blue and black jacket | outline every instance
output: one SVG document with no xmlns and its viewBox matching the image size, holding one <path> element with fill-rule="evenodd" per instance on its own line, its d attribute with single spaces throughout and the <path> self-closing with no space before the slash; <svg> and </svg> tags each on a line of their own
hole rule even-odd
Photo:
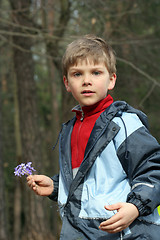
<svg viewBox="0 0 160 240">
<path fill-rule="evenodd" d="M 160 146 L 156 140 L 148 130 L 147 119 L 146 115 L 130 106 L 125 102 L 117 101 L 104 111 L 97 120 L 92 131 L 86 147 L 84 159 L 75 177 L 73 177 L 71 162 L 71 135 L 76 118 L 75 118 L 64 124 L 60 135 L 59 152 L 59 157 L 60 173 L 52 178 L 54 182 L 54 191 L 50 197 L 52 199 L 58 201 L 61 216 L 63 221 L 61 235 L 60 239 L 64 240 L 89 239 L 94 240 L 131 239 L 149 239 L 158 240 L 160 233 L 160 218 L 157 208 L 160 203 Z M 101 231 L 98 227 L 100 223 L 114 215 L 115 211 L 107 211 L 103 206 L 113 204 L 118 202 L 129 202 L 135 204 L 139 211 L 139 217 L 126 229 L 122 233 L 111 234 Z"/>
</svg>

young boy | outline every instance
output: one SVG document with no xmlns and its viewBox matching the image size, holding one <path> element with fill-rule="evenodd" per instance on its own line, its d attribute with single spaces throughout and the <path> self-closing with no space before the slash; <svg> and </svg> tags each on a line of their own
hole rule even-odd
<svg viewBox="0 0 160 240">
<path fill-rule="evenodd" d="M 155 139 L 149 132 L 147 128 L 147 118 L 142 112 L 133 108 L 126 103 L 121 101 L 113 102 L 112 96 L 108 95 L 108 90 L 113 89 L 116 81 L 116 61 L 114 53 L 111 47 L 102 39 L 95 36 L 88 35 L 72 42 L 67 48 L 63 60 L 63 67 L 64 83 L 67 91 L 72 93 L 73 97 L 78 101 L 79 105 L 72 110 L 76 116 L 71 120 L 63 125 L 60 135 L 59 152 L 59 157 L 60 173 L 52 178 L 42 175 L 32 175 L 27 178 L 28 184 L 36 194 L 43 196 L 48 196 L 53 200 L 58 201 L 61 216 L 63 221 L 61 235 L 60 239 L 65 240 L 88 239 L 92 240 L 133 239 L 148 239 L 159 240 L 160 232 L 160 217 L 156 208 L 160 203 L 160 146 Z"/>
</svg>

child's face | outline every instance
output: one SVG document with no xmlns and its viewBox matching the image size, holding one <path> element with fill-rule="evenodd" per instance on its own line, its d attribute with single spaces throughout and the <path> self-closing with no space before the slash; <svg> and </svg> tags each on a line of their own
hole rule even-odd
<svg viewBox="0 0 160 240">
<path fill-rule="evenodd" d="M 68 71 L 68 77 L 64 76 L 64 83 L 66 88 L 68 92 L 71 92 L 74 98 L 78 101 L 81 106 L 90 106 L 98 102 L 106 97 L 107 95 L 108 90 L 109 90 L 113 89 L 115 84 L 116 78 L 116 74 L 114 74 L 110 75 L 104 63 L 105 62 L 99 62 L 98 64 L 94 64 L 94 62 L 90 61 L 87 58 L 87 62 L 86 60 L 79 61 L 76 65 L 71 66 Z"/>
</svg>

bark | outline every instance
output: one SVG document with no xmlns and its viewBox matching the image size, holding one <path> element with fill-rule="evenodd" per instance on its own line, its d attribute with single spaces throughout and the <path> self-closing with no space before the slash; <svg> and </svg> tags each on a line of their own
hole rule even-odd
<svg viewBox="0 0 160 240">
<path fill-rule="evenodd" d="M 55 67 L 53 63 L 52 59 L 48 58 L 47 60 L 48 74 L 48 83 L 51 99 L 51 131 L 47 134 L 49 135 L 49 139 L 51 139 L 51 146 L 53 146 L 56 141 L 57 140 L 60 129 L 60 122 L 59 107 L 58 96 L 57 92 L 58 86 L 55 76 Z M 52 36 L 54 32 L 54 4 L 55 4 L 52 0 L 48 0 L 47 5 L 45 0 L 43 0 L 42 3 L 42 10 L 43 28 L 47 30 L 49 36 Z M 52 219 L 52 223 L 51 225 L 52 231 L 57 237 L 59 234 L 59 224 L 57 220 L 59 216 L 56 204 L 53 203 L 52 211 L 51 214 L 50 218 Z M 52 168 L 52 172 L 50 172 L 51 176 L 58 173 L 58 159 L 59 157 L 58 152 L 58 148 L 55 148 L 51 155 L 50 153 L 49 166 L 51 170 Z M 49 57 L 50 53 L 47 47 L 47 54 Z M 48 11 L 44 11 L 44 9 L 48 9 Z"/>
<path fill-rule="evenodd" d="M 56 38 L 48 37 L 47 42 L 47 46 L 48 54 L 49 52 L 51 57 L 52 57 L 54 65 L 55 65 L 59 72 L 61 72 L 61 60 L 60 55 L 61 57 L 60 51 L 59 44 L 64 35 L 65 31 L 67 27 L 67 25 L 70 19 L 71 9 L 71 4 L 69 0 L 60 0 L 60 13 L 58 22 L 53 31 L 53 35 L 57 37 Z"/>
<path fill-rule="evenodd" d="M 32 54 L 31 50 L 33 43 L 29 36 L 29 32 L 25 28 L 25 37 L 21 36 L 13 36 L 13 44 L 18 47 L 13 48 L 14 69 L 16 74 L 18 94 L 18 98 L 20 114 L 21 131 L 22 145 L 22 154 L 23 162 L 31 161 L 33 165 L 36 169 L 38 174 L 42 169 L 41 149 L 40 134 L 38 126 L 37 97 L 36 99 L 36 87 L 34 79 L 34 63 Z M 54 239 L 51 235 L 48 226 L 45 215 L 45 211 L 43 203 L 43 198 L 37 196 L 32 192 L 29 189 L 23 181 L 23 193 L 24 197 L 23 202 L 23 208 L 25 220 L 23 233 L 22 240 L 35 240 Z M 12 20 L 20 27 L 17 29 L 19 33 L 23 33 L 23 26 L 32 27 L 32 21 L 30 18 L 30 11 L 31 5 L 30 1 L 25 1 L 20 0 L 14 1 L 10 0 L 11 6 L 13 11 Z"/>
<path fill-rule="evenodd" d="M 22 206 L 21 204 L 22 200 L 21 183 L 21 179 L 16 178 L 15 186 L 14 199 L 14 236 L 14 240 L 20 240 L 21 226 L 22 228 L 21 221 L 21 216 Z M 15 117 L 15 133 L 16 149 L 16 153 L 17 165 L 21 163 L 22 161 L 22 149 L 21 142 L 20 129 L 19 112 L 19 108 L 17 90 L 17 83 L 16 78 L 14 73 L 12 74 L 14 77 L 14 99 Z"/>
<path fill-rule="evenodd" d="M 56 36 L 55 40 L 52 39 L 54 38 L 49 38 L 46 40 L 47 44 L 47 52 L 52 58 L 53 65 L 55 66 L 59 73 L 61 81 L 60 83 L 61 87 L 61 100 L 62 98 L 61 107 L 61 120 L 64 121 L 68 120 L 71 116 L 70 112 L 71 108 L 72 105 L 73 107 L 73 99 L 71 95 L 67 93 L 66 92 L 66 91 L 63 84 L 63 79 L 61 65 L 61 61 L 62 55 L 60 47 L 59 47 L 61 39 L 62 39 L 66 31 L 68 22 L 69 22 L 71 15 L 71 2 L 68 0 L 60 0 L 60 11 L 59 20 L 56 26 L 55 25 L 55 29 L 50 26 L 51 33 L 53 33 L 52 35 Z M 55 85 L 54 87 L 54 92 L 55 90 Z"/>
<path fill-rule="evenodd" d="M 1 113 L 2 109 L 1 97 L 0 99 L 0 180 L 1 178 L 0 183 L 0 239 L 3 240 L 8 240 L 8 238 L 6 228 L 7 225 L 5 211 L 5 197 L 4 188 L 5 190 L 4 181 L 4 175 L 3 171 L 4 171 L 3 167 L 3 163 L 2 146 L 2 111 Z M 0 91 L 1 93 L 1 89 L 0 87 Z"/>
</svg>

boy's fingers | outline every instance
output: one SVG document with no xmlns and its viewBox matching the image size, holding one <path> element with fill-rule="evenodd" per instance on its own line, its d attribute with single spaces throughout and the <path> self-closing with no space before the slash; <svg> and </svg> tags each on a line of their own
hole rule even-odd
<svg viewBox="0 0 160 240">
<path fill-rule="evenodd" d="M 33 188 L 35 186 L 35 182 L 34 182 L 31 180 L 30 179 L 27 183 L 29 187 Z"/>
<path fill-rule="evenodd" d="M 38 185 L 41 181 L 41 177 L 38 175 L 31 175 L 27 177 L 27 182 L 29 186 L 32 186 L 30 185 L 35 186 L 37 182 Z"/>
<path fill-rule="evenodd" d="M 38 186 L 35 184 L 32 188 L 37 194 L 38 191 Z"/>
<path fill-rule="evenodd" d="M 106 210 L 112 211 L 115 210 L 119 210 L 117 209 L 121 208 L 121 203 L 115 203 L 117 204 L 107 205 L 104 206 Z"/>
<path fill-rule="evenodd" d="M 115 215 L 111 217 L 111 218 L 107 220 L 102 222 L 100 225 L 100 227 L 108 226 L 114 224 L 120 220 L 120 218 L 118 214 L 115 214 Z"/>
<path fill-rule="evenodd" d="M 34 177 L 31 175 L 27 177 L 27 182 L 28 186 L 32 188 L 33 190 L 33 187 L 37 186 L 36 185 Z"/>
<path fill-rule="evenodd" d="M 38 181 L 39 179 L 39 175 L 29 175 L 27 178 L 27 180 L 31 180 Z"/>
</svg>

